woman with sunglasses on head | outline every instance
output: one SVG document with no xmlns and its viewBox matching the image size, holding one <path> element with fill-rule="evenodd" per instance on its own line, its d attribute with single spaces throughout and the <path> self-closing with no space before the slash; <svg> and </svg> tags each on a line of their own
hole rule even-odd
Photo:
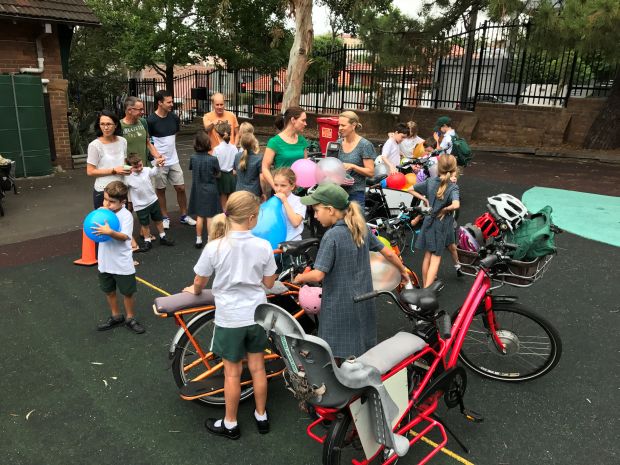
<svg viewBox="0 0 620 465">
<path fill-rule="evenodd" d="M 120 122 L 116 114 L 104 109 L 95 120 L 95 130 L 97 138 L 89 144 L 86 165 L 87 176 L 95 177 L 93 196 L 93 203 L 95 210 L 103 205 L 104 189 L 111 181 L 123 181 L 123 176 L 130 174 L 131 170 L 125 166 L 125 160 L 127 153 L 127 140 L 120 136 L 121 132 Z"/>
</svg>

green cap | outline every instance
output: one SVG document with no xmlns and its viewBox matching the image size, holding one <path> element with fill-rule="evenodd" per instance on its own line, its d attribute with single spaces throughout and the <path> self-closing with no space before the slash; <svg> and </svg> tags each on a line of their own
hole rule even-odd
<svg viewBox="0 0 620 465">
<path fill-rule="evenodd" d="M 302 204 L 307 205 L 312 205 L 321 204 L 327 206 L 331 206 L 337 209 L 342 210 L 346 209 L 349 205 L 349 197 L 346 191 L 342 187 L 330 182 L 328 183 L 320 184 L 316 190 L 312 194 L 305 196 L 300 199 Z"/>
<path fill-rule="evenodd" d="M 445 125 L 450 126 L 451 124 L 451 119 L 447 116 L 442 116 L 437 119 L 434 130 L 436 131 L 440 129 L 441 127 Z"/>
</svg>

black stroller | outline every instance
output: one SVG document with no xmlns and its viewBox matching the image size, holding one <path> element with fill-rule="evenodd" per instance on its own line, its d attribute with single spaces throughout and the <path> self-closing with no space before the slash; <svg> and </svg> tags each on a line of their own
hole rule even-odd
<svg viewBox="0 0 620 465">
<path fill-rule="evenodd" d="M 0 165 L 0 216 L 4 216 L 4 210 L 2 204 L 2 200 L 5 196 L 5 192 L 12 190 L 14 191 L 14 195 L 18 193 L 15 181 L 15 161 L 10 161 L 9 163 Z"/>
</svg>

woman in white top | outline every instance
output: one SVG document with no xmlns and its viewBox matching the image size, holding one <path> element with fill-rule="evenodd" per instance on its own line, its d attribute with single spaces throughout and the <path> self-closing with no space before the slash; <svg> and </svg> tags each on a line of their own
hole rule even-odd
<svg viewBox="0 0 620 465">
<path fill-rule="evenodd" d="M 103 110 L 95 122 L 95 130 L 97 138 L 89 144 L 86 168 L 87 175 L 95 178 L 93 197 L 93 204 L 95 209 L 100 208 L 103 204 L 104 190 L 107 184 L 113 181 L 123 181 L 123 176 L 132 172 L 124 166 L 127 153 L 127 140 L 120 136 L 122 130 L 120 126 L 118 117 L 110 111 Z"/>
</svg>

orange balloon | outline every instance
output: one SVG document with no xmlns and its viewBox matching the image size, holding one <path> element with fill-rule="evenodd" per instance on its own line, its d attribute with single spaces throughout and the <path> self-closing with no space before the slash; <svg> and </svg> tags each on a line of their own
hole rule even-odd
<svg viewBox="0 0 620 465">
<path fill-rule="evenodd" d="M 408 184 L 411 186 L 415 185 L 416 181 L 416 175 L 413 173 L 409 173 L 405 175 L 407 183 Z"/>
</svg>

